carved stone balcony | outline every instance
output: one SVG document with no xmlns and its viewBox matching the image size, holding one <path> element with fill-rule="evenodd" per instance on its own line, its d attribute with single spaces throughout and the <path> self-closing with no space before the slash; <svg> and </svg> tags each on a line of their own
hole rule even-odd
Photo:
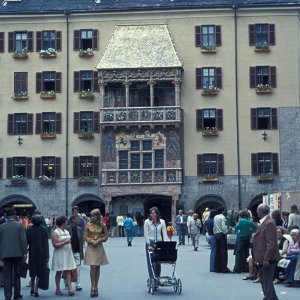
<svg viewBox="0 0 300 300">
<path fill-rule="evenodd" d="M 182 170 L 178 168 L 176 169 L 146 169 L 130 170 L 126 169 L 118 170 L 112 169 L 114 170 L 102 170 L 102 185 L 115 185 L 130 184 L 134 185 L 147 184 L 151 185 L 160 184 L 182 184 Z"/>
<path fill-rule="evenodd" d="M 137 124 L 153 124 L 151 123 L 160 124 L 173 124 L 182 122 L 182 110 L 180 107 L 170 106 L 166 106 L 162 107 L 134 107 L 112 108 L 104 108 L 100 109 L 100 125 L 114 125 L 121 124 L 119 125 Z"/>
</svg>

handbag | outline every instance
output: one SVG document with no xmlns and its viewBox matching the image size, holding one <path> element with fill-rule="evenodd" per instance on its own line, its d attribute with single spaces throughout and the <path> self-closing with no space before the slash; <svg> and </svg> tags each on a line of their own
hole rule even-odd
<svg viewBox="0 0 300 300">
<path fill-rule="evenodd" d="M 46 262 L 43 266 L 42 270 L 38 283 L 38 288 L 39 288 L 43 290 L 48 290 L 49 288 L 49 278 L 50 270 L 47 263 Z"/>
<path fill-rule="evenodd" d="M 22 259 L 20 263 L 19 264 L 17 271 L 17 275 L 18 273 L 20 277 L 25 278 L 27 277 L 28 265 L 25 260 Z"/>
</svg>

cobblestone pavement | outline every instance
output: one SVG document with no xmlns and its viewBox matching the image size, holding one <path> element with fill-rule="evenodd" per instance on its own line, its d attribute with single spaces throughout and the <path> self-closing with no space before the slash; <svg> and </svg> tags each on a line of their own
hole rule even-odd
<svg viewBox="0 0 300 300">
<path fill-rule="evenodd" d="M 263 298 L 260 284 L 241 280 L 247 274 L 218 274 L 209 272 L 209 249 L 206 244 L 204 237 L 201 235 L 199 248 L 197 252 L 193 251 L 191 244 L 183 246 L 179 246 L 176 270 L 177 275 L 182 281 L 182 295 L 174 294 L 173 288 L 169 287 L 161 287 L 156 291 L 154 295 L 147 293 L 146 282 L 148 278 L 146 264 L 144 242 L 144 238 L 134 238 L 132 247 L 127 247 L 126 238 L 110 238 L 105 244 L 106 253 L 109 260 L 109 265 L 101 267 L 101 271 L 99 289 L 99 298 L 94 299 L 112 300 L 129 299 L 133 300 L 148 299 L 177 299 L 179 298 L 187 300 L 202 299 L 209 299 L 232 300 L 238 299 L 245 300 L 259 300 Z M 82 265 L 81 280 L 83 290 L 80 292 L 75 292 L 75 296 L 71 299 L 89 299 L 90 286 L 89 273 L 89 267 Z M 287 288 L 283 285 L 276 285 L 277 294 L 280 300 L 300 300 L 300 288 Z M 40 299 L 65 299 L 69 298 L 66 290 L 64 296 L 59 297 L 54 295 L 55 288 L 54 279 L 54 273 L 50 272 L 50 289 L 47 291 L 40 291 Z M 32 299 L 29 288 L 25 287 L 30 279 L 22 279 L 22 292 L 24 300 Z M 229 266 L 232 270 L 234 262 L 233 250 L 229 250 Z M 162 272 L 166 275 L 171 275 L 171 266 L 167 265 L 163 265 Z M 0 290 L 0 299 L 4 299 L 3 292 L 3 287 Z M 50 246 L 50 253 L 54 252 L 52 246 Z M 63 281 L 60 286 L 63 287 Z"/>
</svg>

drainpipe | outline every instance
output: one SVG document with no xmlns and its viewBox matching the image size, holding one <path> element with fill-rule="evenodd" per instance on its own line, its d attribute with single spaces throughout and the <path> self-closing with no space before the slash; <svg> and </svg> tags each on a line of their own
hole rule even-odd
<svg viewBox="0 0 300 300">
<path fill-rule="evenodd" d="M 67 36 L 66 41 L 67 41 L 66 50 L 67 55 L 66 56 L 66 77 L 67 75 L 66 82 L 66 133 L 66 145 L 65 150 L 66 162 L 66 166 L 65 197 L 65 215 L 68 216 L 69 197 L 68 193 L 69 179 L 69 169 L 68 171 L 69 165 L 69 15 L 70 15 L 69 11 L 65 11 L 64 14 L 66 18 L 66 32 Z"/>
<path fill-rule="evenodd" d="M 239 211 L 242 207 L 241 202 L 241 184 L 240 163 L 240 151 L 239 130 L 239 114 L 238 83 L 238 59 L 237 38 L 237 13 L 238 5 L 234 4 L 232 7 L 234 11 L 234 40 L 235 46 L 234 44 L 235 50 L 235 92 L 236 112 L 236 128 L 237 144 L 236 142 L 237 148 L 237 166 L 238 186 L 238 205 Z"/>
</svg>

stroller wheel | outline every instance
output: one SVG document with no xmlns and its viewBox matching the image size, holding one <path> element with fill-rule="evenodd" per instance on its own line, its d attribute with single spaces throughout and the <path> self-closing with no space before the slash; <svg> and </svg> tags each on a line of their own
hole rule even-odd
<svg viewBox="0 0 300 300">
<path fill-rule="evenodd" d="M 178 278 L 177 283 L 177 293 L 180 294 L 181 294 L 182 290 L 182 283 L 181 279 Z"/>
<path fill-rule="evenodd" d="M 153 296 L 155 289 L 155 281 L 156 280 L 152 279 L 150 281 L 150 292 Z"/>
<path fill-rule="evenodd" d="M 177 293 L 178 285 L 178 283 L 176 279 L 174 279 L 174 281 L 173 288 L 175 293 Z"/>
<path fill-rule="evenodd" d="M 150 293 L 150 278 L 148 278 L 147 281 L 147 292 Z"/>
</svg>

